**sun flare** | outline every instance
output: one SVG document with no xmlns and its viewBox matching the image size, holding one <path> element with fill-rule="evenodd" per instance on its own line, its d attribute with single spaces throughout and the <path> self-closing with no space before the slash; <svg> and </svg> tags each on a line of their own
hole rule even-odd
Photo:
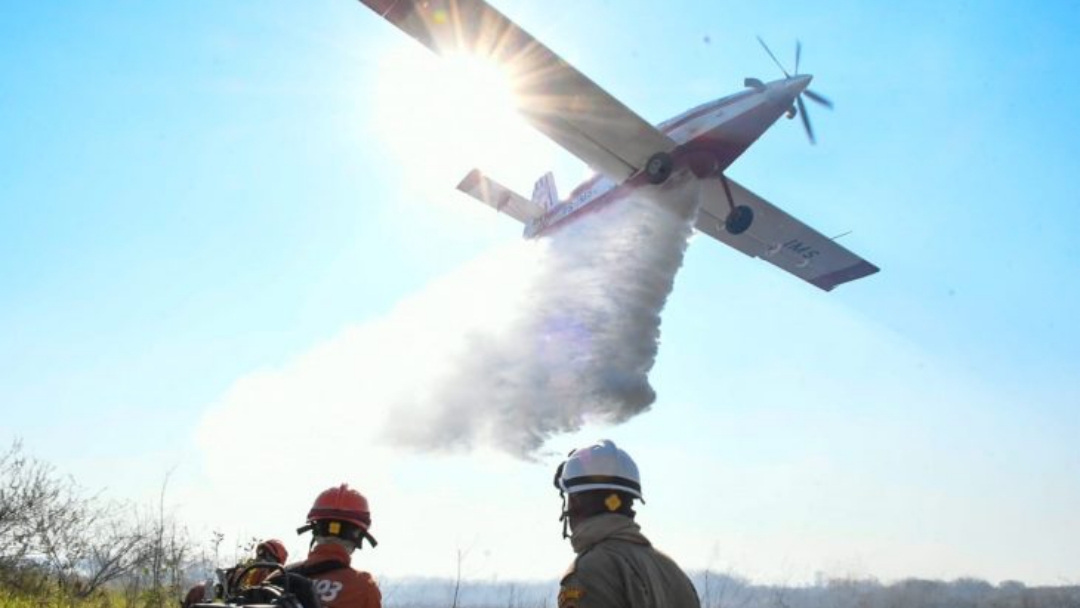
<svg viewBox="0 0 1080 608">
<path fill-rule="evenodd" d="M 494 62 L 479 56 L 462 54 L 439 58 L 420 48 L 410 48 L 386 55 L 381 63 L 375 90 L 375 130 L 406 172 L 416 177 L 409 186 L 419 186 L 429 193 L 449 191 L 471 168 L 479 168 L 506 183 L 526 187 L 553 163 L 553 154 L 540 135 L 533 131 L 517 113 L 509 76 Z"/>
</svg>

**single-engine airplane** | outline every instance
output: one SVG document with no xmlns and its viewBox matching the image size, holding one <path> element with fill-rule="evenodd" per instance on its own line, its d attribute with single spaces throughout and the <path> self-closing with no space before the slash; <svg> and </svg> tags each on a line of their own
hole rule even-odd
<svg viewBox="0 0 1080 608">
<path fill-rule="evenodd" d="M 826 291 L 880 270 L 874 266 L 724 175 L 724 171 L 781 116 L 800 116 L 812 143 L 813 134 L 802 96 L 831 108 L 829 100 L 807 89 L 812 76 L 798 73 L 800 47 L 796 48 L 795 74 L 789 74 L 766 45 L 765 49 L 786 77 L 769 83 L 753 78 L 745 79 L 747 89 L 691 109 L 654 127 L 483 0 L 359 0 L 382 17 L 438 54 L 473 53 L 487 57 L 508 70 L 519 113 L 534 127 L 594 169 L 598 173 L 577 187 L 566 200 L 559 200 L 551 172 L 539 179 L 529 200 L 474 169 L 458 184 L 458 189 L 524 223 L 526 239 L 540 236 L 578 215 L 623 198 L 638 189 L 651 190 L 652 198 L 662 201 L 664 184 L 699 180 L 700 199 L 694 227 L 752 257 L 758 257 Z"/>
</svg>

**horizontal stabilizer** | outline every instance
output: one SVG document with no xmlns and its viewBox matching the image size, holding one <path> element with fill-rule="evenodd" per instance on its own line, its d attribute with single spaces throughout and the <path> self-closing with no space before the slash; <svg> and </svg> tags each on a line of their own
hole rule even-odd
<svg viewBox="0 0 1080 608">
<path fill-rule="evenodd" d="M 543 210 L 540 206 L 507 188 L 494 180 L 486 176 L 478 169 L 472 169 L 458 185 L 457 189 L 469 195 L 501 212 L 506 213 L 524 224 L 543 214 Z"/>
<path fill-rule="evenodd" d="M 746 231 L 737 235 L 731 234 L 724 225 L 731 207 L 720 179 L 711 179 L 702 181 L 702 199 L 695 228 L 751 256 L 760 258 L 828 292 L 839 285 L 878 272 L 879 268 L 863 259 L 737 183 L 728 177 L 732 203 L 748 207 L 753 210 L 753 221 Z"/>
</svg>

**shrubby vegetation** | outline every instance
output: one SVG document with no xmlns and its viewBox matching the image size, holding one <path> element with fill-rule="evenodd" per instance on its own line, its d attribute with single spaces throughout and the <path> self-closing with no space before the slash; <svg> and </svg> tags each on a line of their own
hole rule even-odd
<svg viewBox="0 0 1080 608">
<path fill-rule="evenodd" d="M 141 508 L 108 500 L 85 491 L 71 479 L 60 475 L 49 465 L 25 454 L 17 441 L 0 455 L 0 606 L 56 606 L 65 605 L 122 606 L 126 608 L 173 608 L 190 572 L 205 563 L 198 559 L 186 532 L 164 509 L 164 483 L 161 505 Z"/>
<path fill-rule="evenodd" d="M 72 479 L 59 475 L 51 466 L 24 454 L 18 442 L 0 454 L 0 608 L 175 608 L 184 590 L 196 579 L 202 579 L 216 566 L 207 554 L 217 555 L 222 536 L 215 532 L 210 551 L 201 550 L 163 506 L 167 477 L 156 505 L 140 507 L 108 500 L 83 490 Z M 959 579 L 951 582 L 911 579 L 885 584 L 872 579 L 825 579 L 807 586 L 757 585 L 735 574 L 706 571 L 693 574 L 704 608 L 1080 608 L 1080 586 L 1028 587 L 1014 580 L 996 585 L 977 579 Z M 416 578 L 380 580 L 386 608 L 554 608 L 558 581 L 470 581 L 459 579 Z"/>
</svg>

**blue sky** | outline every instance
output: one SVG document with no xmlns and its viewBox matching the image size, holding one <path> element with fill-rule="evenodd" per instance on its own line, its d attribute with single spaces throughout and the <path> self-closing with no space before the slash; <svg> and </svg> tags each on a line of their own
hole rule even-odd
<svg viewBox="0 0 1080 608">
<path fill-rule="evenodd" d="M 499 297 L 500 279 L 474 281 L 471 269 L 517 246 L 518 225 L 484 212 L 452 190 L 473 161 L 461 142 L 492 136 L 481 120 L 462 117 L 462 92 L 424 91 L 441 65 L 357 2 L 161 3 L 152 6 L 28 3 L 9 8 L 0 28 L 0 402 L 3 440 L 21 436 L 29 450 L 94 487 L 137 500 L 150 496 L 173 468 L 176 507 L 196 528 L 285 536 L 316 491 L 343 478 L 372 492 L 377 524 L 392 538 L 366 559 L 371 570 L 390 574 L 451 572 L 455 543 L 475 548 L 475 576 L 541 576 L 557 574 L 570 555 L 550 517 L 558 508 L 547 484 L 553 455 L 524 463 L 488 450 L 445 456 L 358 448 L 343 429 L 363 429 L 373 406 L 336 382 L 367 380 L 361 371 L 322 376 L 346 352 L 368 361 L 412 343 L 398 335 L 404 318 L 418 326 Z M 837 110 L 811 109 L 819 145 L 809 146 L 797 122 L 780 121 L 729 171 L 734 178 L 828 235 L 854 231 L 841 242 L 882 267 L 882 273 L 826 294 L 705 238 L 693 240 L 664 313 L 653 409 L 620 426 L 594 428 L 552 440 L 552 453 L 608 434 L 640 460 L 650 501 L 641 510 L 646 531 L 688 567 L 723 566 L 766 580 L 809 579 L 815 571 L 885 577 L 974 575 L 1056 583 L 1076 574 L 1080 502 L 1078 285 L 1077 88 L 1067 67 L 1079 57 L 1080 11 L 1069 3 L 910 3 L 890 7 L 853 3 L 576 2 L 553 12 L 549 3 L 522 1 L 495 5 L 644 117 L 655 122 L 740 88 L 743 77 L 779 75 L 753 37 L 760 34 L 790 67 L 795 38 L 803 40 L 802 67 Z M 585 169 L 536 135 L 525 134 L 492 171 L 521 192 L 550 165 L 565 193 Z M 224 471 L 248 470 L 254 480 L 279 456 L 302 474 L 295 488 L 274 487 L 275 510 L 210 509 L 208 496 L 253 494 Z M 438 510 L 465 513 L 436 548 L 417 548 L 416 493 Z M 524 544 L 542 556 L 522 562 L 514 550 Z M 308 422 L 332 411 L 335 429 Z"/>
</svg>

